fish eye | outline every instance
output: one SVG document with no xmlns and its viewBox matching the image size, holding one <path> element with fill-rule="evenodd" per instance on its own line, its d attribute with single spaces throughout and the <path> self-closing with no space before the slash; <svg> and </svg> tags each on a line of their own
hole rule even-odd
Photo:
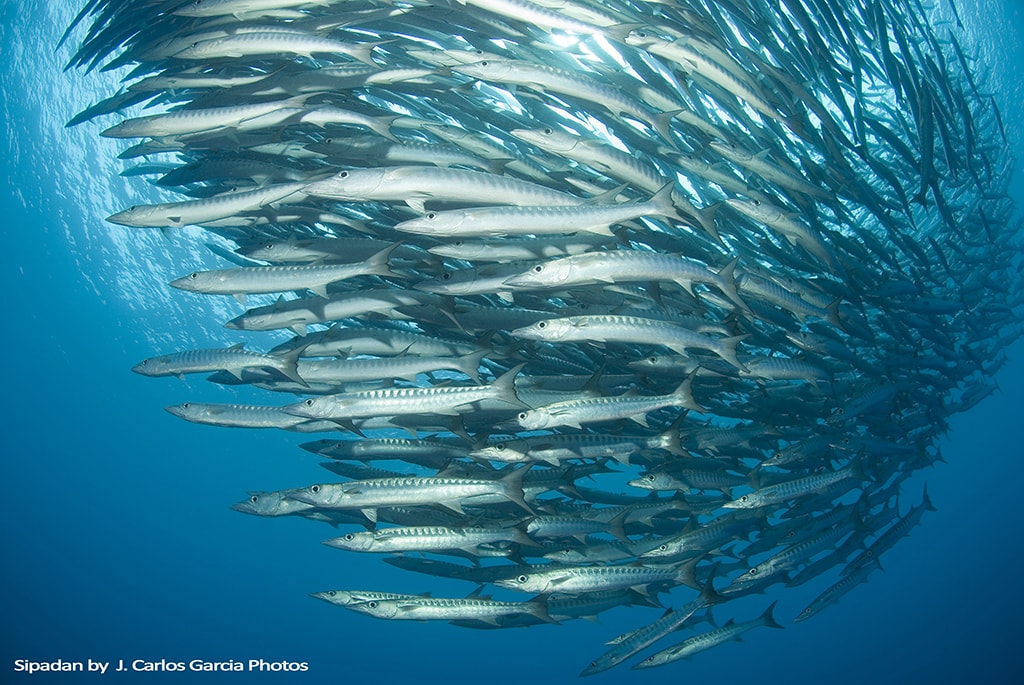
<svg viewBox="0 0 1024 685">
<path fill-rule="evenodd" d="M 657 357 L 653 356 L 652 356 L 648 358 L 648 361 L 652 364 L 656 364 L 657 362 Z"/>
<path fill-rule="evenodd" d="M 527 416 L 526 412 L 521 412 L 517 415 L 518 420 L 522 421 L 526 419 L 528 417 Z"/>
<path fill-rule="evenodd" d="M 519 575 L 516 580 L 520 583 L 524 583 L 528 581 L 528 576 L 524 575 Z"/>
<path fill-rule="evenodd" d="M 130 207 L 129 207 L 127 211 L 129 212 L 133 212 L 139 207 L 135 205 L 134 205 Z"/>
<path fill-rule="evenodd" d="M 749 572 L 750 575 L 756 575 L 757 573 L 757 567 L 750 569 Z"/>
<path fill-rule="evenodd" d="M 451 273 L 446 273 L 442 275 L 442 279 L 445 280 L 450 280 L 452 276 Z"/>
<path fill-rule="evenodd" d="M 533 268 L 534 273 L 540 273 L 544 270 L 542 265 L 538 265 Z"/>
<path fill-rule="evenodd" d="M 340 178 L 346 178 L 350 175 L 348 171 L 343 171 L 338 174 L 339 179 Z"/>
<path fill-rule="evenodd" d="M 190 280 L 191 279 L 194 280 L 198 278 L 198 272 L 194 272 L 189 275 Z"/>
<path fill-rule="evenodd" d="M 759 206 L 761 205 L 761 201 L 757 199 L 755 199 L 754 198 L 753 203 L 755 206 Z"/>
<path fill-rule="evenodd" d="M 376 601 L 371 601 L 367 603 L 367 606 L 372 609 L 376 608 L 378 604 Z"/>
<path fill-rule="evenodd" d="M 740 501 L 744 502 L 748 501 L 748 496 L 745 495 L 740 498 Z"/>
<path fill-rule="evenodd" d="M 192 48 L 196 48 L 199 44 L 198 40 L 197 42 L 192 43 L 190 47 Z"/>
<path fill-rule="evenodd" d="M 547 322 L 543 321 L 537 323 L 537 325 L 539 329 L 543 329 L 546 328 L 547 324 Z"/>
<path fill-rule="evenodd" d="M 320 492 L 321 488 L 321 486 L 317 484 L 314 484 L 309 488 L 311 493 L 316 494 Z"/>
<path fill-rule="evenodd" d="M 258 503 L 259 499 L 259 495 L 251 495 L 249 499 L 250 503 L 254 503 L 252 504 Z"/>
<path fill-rule="evenodd" d="M 548 127 L 543 129 L 543 133 L 546 135 L 552 135 L 554 132 L 552 128 Z"/>
<path fill-rule="evenodd" d="M 328 144 L 332 144 L 333 142 L 333 138 L 326 138 L 324 142 Z"/>
<path fill-rule="evenodd" d="M 653 474 L 648 474 L 645 478 L 646 480 L 650 482 L 654 482 L 656 480 L 656 476 Z"/>
<path fill-rule="evenodd" d="M 485 67 L 489 66 L 489 62 L 485 60 L 486 61 L 481 61 L 478 66 Z"/>
<path fill-rule="evenodd" d="M 647 32 L 639 31 L 636 35 L 641 38 L 647 38 L 648 36 Z"/>
<path fill-rule="evenodd" d="M 140 364 L 140 366 L 145 366 L 148 364 L 148 360 L 143 360 Z"/>
<path fill-rule="evenodd" d="M 500 452 L 505 450 L 506 448 L 505 444 L 503 443 L 498 443 L 495 447 L 496 450 Z"/>
<path fill-rule="evenodd" d="M 431 212 L 425 215 L 425 219 L 431 220 L 435 219 L 437 217 L 437 213 L 435 212 Z"/>
<path fill-rule="evenodd" d="M 308 407 L 310 407 L 314 406 L 314 400 L 312 399 L 306 399 L 303 404 Z"/>
<path fill-rule="evenodd" d="M 184 403 L 180 406 L 184 409 L 188 409 L 190 407 L 190 403 L 186 402 L 187 403 Z"/>
<path fill-rule="evenodd" d="M 270 250 L 274 248 L 274 243 L 268 243 L 264 246 L 266 250 Z"/>
<path fill-rule="evenodd" d="M 459 240 L 458 240 L 453 243 L 453 244 L 455 247 L 459 247 L 463 246 L 464 242 L 465 241 Z"/>
<path fill-rule="evenodd" d="M 663 544 L 659 546 L 659 550 L 662 551 L 667 551 L 668 547 L 667 544 Z"/>
<path fill-rule="evenodd" d="M 336 596 L 336 591 L 328 591 L 327 594 L 332 597 Z"/>
<path fill-rule="evenodd" d="M 344 539 L 347 541 L 350 541 L 354 539 L 354 535 L 351 533 L 344 535 Z"/>
</svg>

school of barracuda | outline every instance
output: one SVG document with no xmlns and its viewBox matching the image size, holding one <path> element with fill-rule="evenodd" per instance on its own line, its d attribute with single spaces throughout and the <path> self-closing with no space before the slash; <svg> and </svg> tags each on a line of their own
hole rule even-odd
<svg viewBox="0 0 1024 685">
<path fill-rule="evenodd" d="M 193 423 L 329 434 L 302 445 L 342 480 L 251 495 L 233 508 L 256 516 L 302 516 L 340 529 L 326 544 L 350 552 L 376 552 L 397 567 L 510 591 L 499 601 L 477 589 L 462 598 L 332 589 L 314 597 L 384 619 L 444 620 L 476 629 L 568 622 L 623 605 L 683 604 L 616 640 L 581 675 L 613 668 L 674 632 L 710 620 L 708 608 L 773 587 L 817 581 L 827 588 L 795 620 L 809 619 L 867 578 L 884 554 L 933 509 L 927 493 L 900 491 L 906 478 L 942 459 L 936 443 L 950 417 L 992 394 L 1005 349 L 1022 331 L 1021 227 L 1007 190 L 1012 167 L 1001 116 L 949 0 L 600 0 L 89 0 L 66 36 L 81 41 L 68 66 L 125 70 L 124 88 L 75 117 L 69 126 L 141 104 L 101 134 L 130 141 L 121 157 L 139 162 L 126 171 L 168 191 L 166 202 L 118 211 L 109 221 L 142 229 L 199 226 L 221 238 L 214 248 L 231 266 L 187 273 L 173 283 L 203 308 L 209 296 L 235 296 L 242 312 L 224 325 L 240 332 L 234 347 L 171 352 L 142 361 L 133 370 L 151 376 L 211 373 L 210 381 L 266 389 L 264 405 L 182 403 L 167 410 Z M 758 619 L 718 626 L 647 657 L 637 669 L 669 663 L 775 622 L 772 603 Z"/>
</svg>

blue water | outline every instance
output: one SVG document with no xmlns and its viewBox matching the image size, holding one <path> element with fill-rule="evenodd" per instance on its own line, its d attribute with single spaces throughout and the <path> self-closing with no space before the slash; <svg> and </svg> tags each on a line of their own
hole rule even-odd
<svg viewBox="0 0 1024 685">
<path fill-rule="evenodd" d="M 112 75 L 60 73 L 68 54 L 53 47 L 74 10 L 38 0 L 5 0 L 0 6 L 0 103 L 5 131 L 0 192 L 4 381 L 0 435 L 0 560 L 0 683 L 73 682 L 100 677 L 76 674 L 26 676 L 14 672 L 14 660 L 122 660 L 306 662 L 309 671 L 291 674 L 109 673 L 102 679 L 133 683 L 273 681 L 279 683 L 487 682 L 492 685 L 571 682 L 610 637 L 658 618 L 656 609 L 619 609 L 603 615 L 600 625 L 581 621 L 526 630 L 472 631 L 434 623 L 391 623 L 360 616 L 306 597 L 310 591 L 345 588 L 464 594 L 468 586 L 398 571 L 375 559 L 340 553 L 319 544 L 332 529 L 306 521 L 249 517 L 227 509 L 249 490 L 275 490 L 322 480 L 324 471 L 297 445 L 304 437 L 286 433 L 221 429 L 184 423 L 161 409 L 184 400 L 234 401 L 202 380 L 147 379 L 128 372 L 134 362 L 158 352 L 235 342 L 219 325 L 236 306 L 225 297 L 222 311 L 163 284 L 202 264 L 217 265 L 197 232 L 179 231 L 170 236 L 104 224 L 102 216 L 147 197 L 138 179 L 119 179 L 118 145 L 96 137 L 104 121 L 65 131 L 62 122 L 115 87 Z M 777 613 L 786 631 L 755 631 L 745 639 L 666 668 L 636 673 L 621 666 L 593 682 L 806 683 L 1024 683 L 1019 653 L 1024 592 L 1019 576 L 1024 558 L 1024 446 L 1018 432 L 1024 414 L 1024 347 L 1017 345 L 997 377 L 1001 390 L 966 415 L 955 416 L 941 448 L 946 461 L 906 484 L 901 510 L 918 501 L 924 481 L 938 509 L 882 560 L 885 570 L 812 621 L 794 625 L 789 621 L 830 581 L 825 579 L 783 594 Z M 983 40 L 1007 127 L 1019 150 L 1024 139 L 1024 14 L 1017 0 L 959 0 L 968 28 Z M 721 619 L 755 617 L 770 600 L 757 598 L 730 603 Z M 668 600 L 676 604 L 690 598 L 677 591 Z"/>
</svg>

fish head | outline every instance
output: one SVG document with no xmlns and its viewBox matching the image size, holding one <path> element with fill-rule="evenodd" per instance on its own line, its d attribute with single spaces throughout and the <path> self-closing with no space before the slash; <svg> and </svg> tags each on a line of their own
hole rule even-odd
<svg viewBox="0 0 1024 685">
<path fill-rule="evenodd" d="M 343 493 L 338 484 L 321 484 L 317 483 L 303 488 L 298 488 L 289 491 L 289 498 L 314 506 L 325 506 L 342 497 Z"/>
<path fill-rule="evenodd" d="M 475 459 L 484 459 L 509 463 L 519 463 L 528 461 L 526 453 L 504 442 L 500 442 L 493 445 L 471 451 L 469 456 Z"/>
<path fill-rule="evenodd" d="M 503 283 L 516 287 L 548 287 L 560 285 L 570 278 L 573 272 L 573 258 L 562 258 L 534 265 L 529 270 L 506 279 Z"/>
<path fill-rule="evenodd" d="M 342 606 L 349 606 L 353 601 L 353 593 L 345 590 L 332 590 L 328 591 L 310 593 L 310 596 L 335 605 Z"/>
<path fill-rule="evenodd" d="M 374 537 L 372 533 L 367 533 L 363 532 L 355 533 L 350 532 L 338 537 L 329 539 L 324 541 L 325 545 L 336 548 L 351 551 L 370 551 L 373 545 Z"/>
<path fill-rule="evenodd" d="M 332 396 L 321 398 L 308 398 L 300 402 L 284 406 L 281 410 L 287 414 L 312 419 L 321 419 L 330 418 L 333 414 L 332 410 L 334 405 Z"/>
<path fill-rule="evenodd" d="M 538 129 L 515 129 L 510 132 L 513 137 L 538 147 L 548 152 L 557 153 L 567 153 L 572 151 L 583 139 L 567 132 L 549 127 Z"/>
<path fill-rule="evenodd" d="M 212 58 L 221 56 L 223 52 L 223 39 L 217 38 L 195 41 L 185 47 L 174 54 L 172 58 L 181 59 L 192 59 L 196 60 Z"/>
<path fill-rule="evenodd" d="M 135 373 L 147 376 L 161 376 L 173 373 L 170 369 L 164 358 L 159 357 L 145 359 L 133 366 L 131 370 Z"/>
<path fill-rule="evenodd" d="M 760 505 L 757 498 L 754 493 L 750 493 L 741 496 L 733 500 L 723 503 L 721 506 L 728 509 L 749 509 L 756 508 Z"/>
<path fill-rule="evenodd" d="M 669 543 L 662 543 L 656 547 L 641 554 L 639 558 L 659 558 L 675 556 L 684 550 L 681 546 Z"/>
<path fill-rule="evenodd" d="M 154 216 L 154 211 L 152 207 L 145 205 L 134 205 L 126 209 L 111 215 L 106 218 L 107 222 L 130 227 L 146 227 L 151 226 L 151 220 Z"/>
<path fill-rule="evenodd" d="M 539 575 L 521 574 L 514 577 L 495 581 L 494 585 L 507 589 L 538 594 L 546 592 L 550 585 L 550 581 L 546 578 Z"/>
<path fill-rule="evenodd" d="M 545 428 L 550 424 L 551 416 L 541 408 L 524 411 L 516 415 L 516 421 L 520 427 L 526 430 L 537 430 Z"/>
<path fill-rule="evenodd" d="M 199 421 L 211 414 L 210 408 L 206 405 L 187 402 L 165 407 L 165 410 L 178 417 L 190 421 Z"/>
<path fill-rule="evenodd" d="M 302 194 L 345 200 L 359 200 L 368 199 L 373 193 L 385 180 L 387 173 L 387 168 L 360 169 L 344 170 L 329 178 L 308 184 L 301 189 Z"/>
<path fill-rule="evenodd" d="M 196 271 L 180 278 L 173 280 L 168 284 L 172 287 L 187 291 L 200 293 L 207 292 L 215 286 L 224 280 L 223 275 L 215 271 L 207 272 Z"/>
<path fill-rule="evenodd" d="M 437 235 L 442 236 L 450 234 L 458 230 L 463 224 L 465 220 L 465 212 L 458 210 L 440 212 L 432 211 L 419 217 L 398 223 L 394 228 L 399 231 L 425 235 Z"/>
<path fill-rule="evenodd" d="M 514 73 L 514 65 L 513 61 L 500 59 L 494 60 L 487 59 L 455 67 L 451 71 L 485 81 L 500 81 L 507 80 L 510 75 Z"/>
<path fill-rule="evenodd" d="M 536 322 L 527 326 L 515 329 L 510 332 L 513 336 L 526 339 L 549 341 L 557 341 L 563 338 L 574 329 L 572 320 L 568 319 L 549 319 Z"/>
<path fill-rule="evenodd" d="M 659 36 L 649 28 L 638 28 L 630 31 L 625 37 L 624 41 L 627 45 L 644 48 L 660 44 L 665 44 L 669 43 Z"/>
<path fill-rule="evenodd" d="M 629 481 L 627 484 L 631 486 L 649 490 L 657 490 L 666 489 L 665 485 L 670 485 L 671 477 L 665 473 L 647 473 L 638 478 Z"/>
<path fill-rule="evenodd" d="M 286 492 L 266 492 L 256 491 L 250 492 L 247 499 L 231 505 L 232 510 L 259 516 L 276 516 L 293 514 L 299 511 L 308 510 L 311 506 L 286 497 Z"/>
<path fill-rule="evenodd" d="M 399 606 L 397 602 L 384 600 L 370 600 L 370 601 L 354 603 L 347 605 L 347 608 L 379 618 L 388 619 L 393 618 L 399 613 Z"/>
</svg>

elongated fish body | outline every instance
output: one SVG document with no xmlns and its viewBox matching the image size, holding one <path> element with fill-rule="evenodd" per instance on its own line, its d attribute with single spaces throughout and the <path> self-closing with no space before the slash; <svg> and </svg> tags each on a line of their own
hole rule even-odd
<svg viewBox="0 0 1024 685">
<path fill-rule="evenodd" d="M 297 374 L 307 382 L 342 383 L 353 383 L 391 378 L 414 380 L 421 374 L 442 370 L 452 370 L 459 371 L 468 376 L 475 382 L 479 382 L 478 371 L 481 359 L 489 352 L 483 350 L 461 357 L 402 356 L 390 358 L 372 359 L 310 360 L 300 360 L 297 365 Z"/>
<path fill-rule="evenodd" d="M 348 43 L 310 34 L 275 32 L 247 32 L 196 42 L 173 55 L 174 59 L 195 60 L 208 60 L 220 58 L 232 58 L 290 53 L 311 58 L 313 54 L 342 54 L 370 65 L 376 65 L 370 55 L 373 45 Z"/>
<path fill-rule="evenodd" d="M 455 599 L 441 598 L 426 598 L 387 600 L 376 600 L 348 605 L 350 609 L 379 618 L 398 620 L 424 620 L 477 621 L 497 625 L 501 619 L 526 614 L 540 619 L 546 622 L 554 622 L 548 615 L 543 603 L 538 601 L 520 602 L 504 602 L 480 598 Z"/>
<path fill-rule="evenodd" d="M 318 296 L 293 300 L 281 300 L 274 304 L 254 308 L 226 323 L 224 327 L 241 330 L 271 330 L 283 328 L 290 328 L 300 335 L 306 335 L 306 325 L 346 319 L 375 312 L 380 313 L 391 312 L 400 306 L 422 304 L 428 294 L 387 289 L 383 290 L 370 290 L 334 295 L 327 299 Z"/>
<path fill-rule="evenodd" d="M 187 109 L 133 119 L 129 119 L 105 130 L 100 134 L 107 137 L 120 138 L 161 137 L 195 133 L 239 126 L 243 122 L 257 118 L 285 108 L 293 108 L 305 98 L 291 98 L 285 100 L 254 104 L 202 109 Z"/>
<path fill-rule="evenodd" d="M 819 613 L 829 606 L 836 603 L 851 590 L 858 585 L 866 581 L 868 576 L 880 567 L 878 560 L 875 558 L 859 567 L 854 571 L 842 578 L 825 590 L 794 618 L 794 622 L 800 622 L 808 619 Z"/>
<path fill-rule="evenodd" d="M 490 398 L 515 406 L 523 405 L 516 397 L 514 386 L 514 378 L 522 366 L 511 369 L 489 385 L 461 387 L 414 388 L 389 388 L 380 390 L 360 391 L 322 398 L 312 398 L 284 408 L 287 413 L 308 418 L 327 419 L 343 419 L 410 414 L 457 414 L 471 409 L 474 405 Z"/>
<path fill-rule="evenodd" d="M 716 549 L 736 537 L 742 537 L 757 529 L 760 525 L 759 519 L 752 517 L 727 517 L 718 518 L 694 530 L 685 532 L 673 538 L 664 541 L 649 551 L 641 554 L 641 558 L 651 559 L 656 562 L 660 559 L 676 557 L 689 553 L 696 553 Z"/>
<path fill-rule="evenodd" d="M 610 226 L 646 216 L 675 216 L 675 209 L 671 201 L 671 187 L 647 202 L 606 205 L 601 204 L 574 206 L 543 206 L 454 210 L 443 212 L 431 212 L 422 217 L 397 224 L 395 228 L 400 231 L 448 238 L 465 236 L 477 237 L 561 234 L 581 232 L 612 236 Z"/>
<path fill-rule="evenodd" d="M 496 496 L 515 502 L 522 502 L 521 486 L 523 468 L 501 479 L 444 478 L 433 477 L 387 478 L 332 484 L 316 484 L 300 490 L 293 495 L 295 499 L 328 509 L 349 509 L 372 510 L 383 507 L 439 504 L 462 514 L 462 505 Z M 523 504 L 524 509 L 530 510 Z"/>
<path fill-rule="evenodd" d="M 286 263 L 299 262 L 312 262 L 334 259 L 348 263 L 359 261 L 370 257 L 393 245 L 388 242 L 370 238 L 337 238 L 302 240 L 292 238 L 287 240 L 268 240 L 239 250 L 240 253 L 252 259 L 270 262 Z M 404 256 L 399 249 L 394 256 Z"/>
<path fill-rule="evenodd" d="M 581 204 L 583 200 L 572 195 L 525 181 L 480 171 L 413 166 L 400 166 L 348 170 L 340 172 L 331 178 L 304 186 L 303 192 L 310 195 L 338 200 L 357 201 L 383 200 L 402 201 L 420 210 L 426 201 L 451 202 L 467 204 L 551 205 L 568 206 Z"/>
<path fill-rule="evenodd" d="M 728 277 L 731 270 L 724 275 L 712 271 L 703 263 L 678 254 L 669 254 L 628 250 L 596 251 L 555 259 L 539 264 L 507 280 L 506 284 L 519 287 L 549 288 L 611 283 L 665 281 L 677 283 L 692 294 L 694 282 L 712 284 L 736 299 L 735 287 Z"/>
<path fill-rule="evenodd" d="M 433 459 L 439 468 L 449 459 L 469 456 L 470 450 L 460 439 L 456 442 L 438 439 L 374 438 L 355 440 L 322 440 L 299 445 L 304 449 L 327 458 L 348 460 L 367 461 L 378 459 L 399 459 L 409 461 L 429 458 Z"/>
<path fill-rule="evenodd" d="M 375 591 L 347 590 L 331 590 L 320 592 L 311 593 L 312 597 L 340 606 L 346 607 L 371 601 L 406 600 L 414 600 L 424 597 L 424 595 L 407 594 Z"/>
<path fill-rule="evenodd" d="M 283 412 L 280 408 L 261 406 L 234 404 L 219 404 L 187 402 L 165 408 L 170 413 L 191 422 L 220 426 L 250 428 L 269 428 L 296 429 L 299 425 L 315 423 L 321 426 L 325 423 L 311 421 L 307 418 L 293 416 Z"/>
<path fill-rule="evenodd" d="M 342 328 L 336 327 L 296 338 L 273 349 L 275 354 L 297 347 L 302 349 L 301 356 L 316 357 L 371 355 L 382 357 L 392 357 L 404 354 L 409 355 L 447 357 L 468 355 L 481 350 L 476 345 L 465 341 L 435 337 L 412 331 L 366 325 L 358 328 Z M 376 291 L 383 294 L 388 291 Z M 425 296 L 419 302 L 429 298 Z"/>
<path fill-rule="evenodd" d="M 279 184 L 261 188 L 223 193 L 206 199 L 148 205 L 138 205 L 114 214 L 107 218 L 109 222 L 132 227 L 179 227 L 223 219 L 251 211 L 289 199 L 294 202 L 301 202 L 305 196 L 301 191 L 305 183 Z"/>
<path fill-rule="evenodd" d="M 483 80 L 508 85 L 526 86 L 541 91 L 571 96 L 606 107 L 615 116 L 622 114 L 646 123 L 660 134 L 666 143 L 673 144 L 674 139 L 667 125 L 668 118 L 650 109 L 647 105 L 624 94 L 616 87 L 603 84 L 599 81 L 582 74 L 517 60 L 484 61 L 453 67 L 453 71 Z"/>
<path fill-rule="evenodd" d="M 296 372 L 296 360 L 295 356 L 265 354 L 244 350 L 242 343 L 226 349 L 209 349 L 180 352 L 146 359 L 132 368 L 134 372 L 149 376 L 161 376 L 208 372 L 224 370 L 239 378 L 244 370 L 254 368 L 270 368 L 293 380 L 303 382 Z"/>
<path fill-rule="evenodd" d="M 685 625 L 695 613 L 722 600 L 714 590 L 709 579 L 699 597 L 673 611 L 667 611 L 664 616 L 650 625 L 642 627 L 632 632 L 626 637 L 617 642 L 610 650 L 593 661 L 581 672 L 581 676 L 593 675 L 610 669 L 667 635 Z"/>
<path fill-rule="evenodd" d="M 822 493 L 838 483 L 847 479 L 866 480 L 857 461 L 848 466 L 833 472 L 804 477 L 765 487 L 746 495 L 741 496 L 722 506 L 726 508 L 739 509 L 748 509 L 774 505 L 807 495 Z"/>
<path fill-rule="evenodd" d="M 567 400 L 521 412 L 517 416 L 517 422 L 523 429 L 536 430 L 564 426 L 580 428 L 584 424 L 626 419 L 630 419 L 642 425 L 647 425 L 646 414 L 667 407 L 700 407 L 694 399 L 687 379 L 674 393 L 668 395 L 650 396 L 625 395 L 614 397 L 602 397 Z"/>
<path fill-rule="evenodd" d="M 353 551 L 383 553 L 394 552 L 462 550 L 472 554 L 477 553 L 480 546 L 501 543 L 531 544 L 530 538 L 517 528 L 455 528 L 433 527 L 402 527 L 400 528 L 384 528 L 373 531 L 346 534 L 339 537 L 326 540 L 324 544 L 336 548 Z"/>
<path fill-rule="evenodd" d="M 687 569 L 674 567 L 624 566 L 598 566 L 564 567 L 546 571 L 524 573 L 511 578 L 495 581 L 495 585 L 508 589 L 537 594 L 549 594 L 554 593 L 576 595 L 583 593 L 626 588 L 643 588 L 654 583 L 678 584 L 689 578 Z"/>
<path fill-rule="evenodd" d="M 339 281 L 366 275 L 392 275 L 387 259 L 395 247 L 389 247 L 365 261 L 352 264 L 329 264 L 243 267 L 215 271 L 196 272 L 171 282 L 170 286 L 191 292 L 210 294 L 230 294 L 276 293 L 307 289 L 327 298 L 326 286 Z"/>
<path fill-rule="evenodd" d="M 745 623 L 735 623 L 731 621 L 725 625 L 712 631 L 694 637 L 649 657 L 635 666 L 636 669 L 648 668 L 662 665 L 685 658 L 727 642 L 738 639 L 745 633 L 755 628 L 764 626 L 776 628 L 783 628 L 774 619 L 772 614 L 776 603 L 773 602 L 759 618 Z"/>
<path fill-rule="evenodd" d="M 559 342 L 579 341 L 624 342 L 666 346 L 680 354 L 687 355 L 689 349 L 700 349 L 712 352 L 739 369 L 746 369 L 736 356 L 736 345 L 744 336 L 722 339 L 709 337 L 663 321 L 628 316 L 596 315 L 544 320 L 527 327 L 513 330 L 512 335 L 523 338 Z"/>
</svg>

